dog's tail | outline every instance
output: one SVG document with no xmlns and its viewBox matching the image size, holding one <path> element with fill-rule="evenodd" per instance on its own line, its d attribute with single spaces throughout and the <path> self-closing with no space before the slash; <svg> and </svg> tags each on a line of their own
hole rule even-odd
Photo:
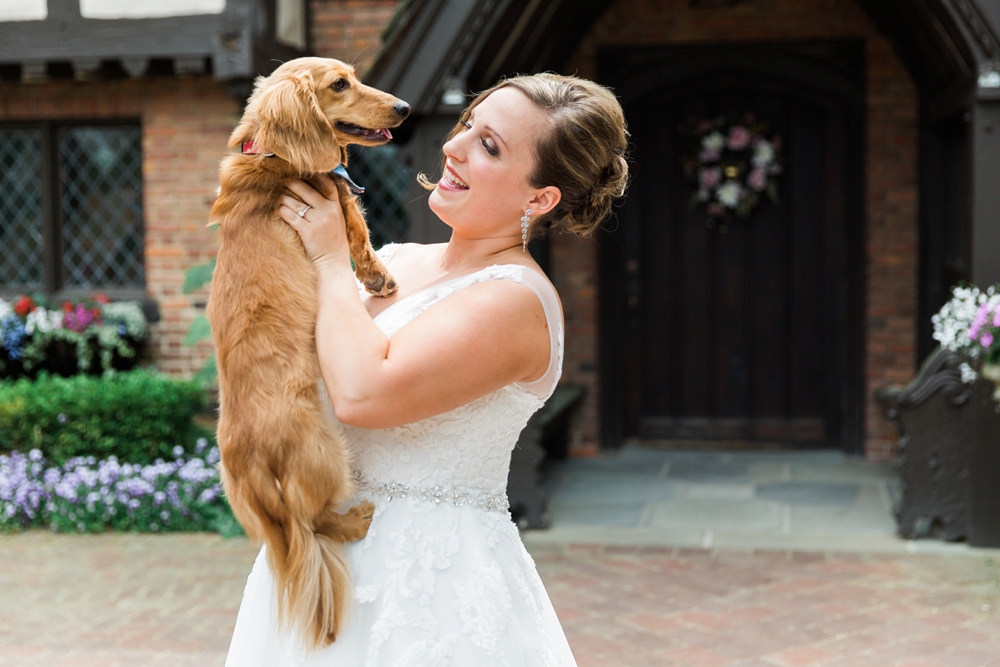
<svg viewBox="0 0 1000 667">
<path fill-rule="evenodd" d="M 297 523 L 288 530 L 289 546 L 288 556 L 285 563 L 285 576 L 280 578 L 278 614 L 279 622 L 294 630 L 306 645 L 313 647 L 327 646 L 335 641 L 348 610 L 349 601 L 353 598 L 350 583 L 350 571 L 343 545 L 339 542 L 307 525 Z"/>
<path fill-rule="evenodd" d="M 266 543 L 269 566 L 276 582 L 279 624 L 293 631 L 307 648 L 325 647 L 336 639 L 352 598 L 349 567 L 342 543 L 343 539 L 338 540 L 336 526 L 313 525 L 314 519 L 298 500 L 296 489 L 282 489 L 270 471 L 255 468 L 247 471 L 247 478 L 231 484 L 242 502 L 233 504 L 234 508 L 239 505 L 249 510 L 246 517 L 238 515 L 250 535 Z"/>
</svg>

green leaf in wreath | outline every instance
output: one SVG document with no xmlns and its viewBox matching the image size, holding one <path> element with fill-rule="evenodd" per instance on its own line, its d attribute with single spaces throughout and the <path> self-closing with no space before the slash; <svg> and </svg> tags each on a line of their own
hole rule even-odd
<svg viewBox="0 0 1000 667">
<path fill-rule="evenodd" d="M 778 192 L 776 183 L 773 178 L 768 182 L 766 192 L 770 200 L 776 205 L 780 205 L 781 203 Z"/>
</svg>

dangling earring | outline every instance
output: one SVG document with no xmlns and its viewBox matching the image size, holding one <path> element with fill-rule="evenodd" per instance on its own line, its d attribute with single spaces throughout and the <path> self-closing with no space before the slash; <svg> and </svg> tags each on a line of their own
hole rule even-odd
<svg viewBox="0 0 1000 667">
<path fill-rule="evenodd" d="M 527 209 L 524 216 L 521 219 L 522 236 L 522 240 L 523 252 L 526 252 L 527 248 L 527 240 L 528 230 L 530 219 L 531 209 Z"/>
</svg>

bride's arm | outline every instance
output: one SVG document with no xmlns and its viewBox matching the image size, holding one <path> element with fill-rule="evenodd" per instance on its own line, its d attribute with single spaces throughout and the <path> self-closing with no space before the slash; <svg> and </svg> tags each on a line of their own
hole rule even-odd
<svg viewBox="0 0 1000 667">
<path fill-rule="evenodd" d="M 417 317 L 388 340 L 366 312 L 357 290 L 339 203 L 328 201 L 304 183 L 294 182 L 289 187 L 313 209 L 303 221 L 293 209 L 302 207 L 289 197 L 279 214 L 297 230 L 319 271 L 319 306 L 316 335 L 320 369 L 338 419 L 345 423 L 366 428 L 383 428 L 408 423 L 453 409 L 517 380 L 531 380 L 543 374 L 550 356 L 549 337 L 542 305 L 528 287 L 508 281 L 491 281 L 470 287 L 434 306 L 433 317 Z"/>
</svg>

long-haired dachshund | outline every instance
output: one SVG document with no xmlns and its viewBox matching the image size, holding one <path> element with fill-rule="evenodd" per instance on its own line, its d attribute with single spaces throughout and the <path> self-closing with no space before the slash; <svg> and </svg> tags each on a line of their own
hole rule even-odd
<svg viewBox="0 0 1000 667">
<path fill-rule="evenodd" d="M 320 380 L 316 349 L 317 275 L 296 232 L 276 214 L 288 180 L 329 172 L 347 163 L 347 144 L 380 145 L 392 138 L 388 128 L 397 127 L 409 113 L 409 106 L 395 97 L 360 84 L 351 67 L 332 59 L 302 58 L 281 65 L 270 77 L 258 79 L 241 121 L 229 139 L 229 149 L 242 151 L 225 159 L 221 166 L 221 191 L 211 213 L 211 223 L 220 226 L 220 245 L 208 307 L 219 370 L 220 412 L 218 431 L 224 488 L 234 512 L 251 537 L 264 542 L 277 587 L 279 620 L 313 648 L 334 642 L 352 594 L 342 543 L 362 538 L 367 532 L 374 507 L 365 502 L 340 515 L 335 509 L 355 493 L 348 452 Z M 349 179 L 335 178 L 357 275 L 370 292 L 383 296 L 395 292 L 395 283 L 370 246 L 368 231 Z M 322 178 L 312 182 L 329 199 L 335 195 Z"/>
</svg>

